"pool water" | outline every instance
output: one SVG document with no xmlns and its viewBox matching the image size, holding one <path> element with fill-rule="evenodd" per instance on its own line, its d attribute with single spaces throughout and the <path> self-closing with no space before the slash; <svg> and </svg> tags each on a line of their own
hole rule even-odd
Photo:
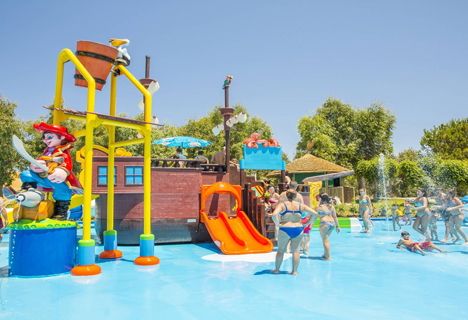
<svg viewBox="0 0 468 320">
<path fill-rule="evenodd" d="M 468 246 L 435 243 L 450 253 L 429 253 L 424 256 L 395 248 L 400 232 L 382 231 L 382 222 L 377 222 L 370 234 L 344 232 L 331 235 L 332 262 L 317 260 L 324 251 L 318 231 L 311 232 L 311 243 L 309 255 L 302 255 L 297 277 L 286 273 L 291 271 L 291 259 L 289 255 L 280 270 L 286 271 L 277 276 L 269 273 L 274 267 L 274 253 L 255 255 L 223 256 L 213 243 L 202 244 L 160 245 L 155 247 L 155 255 L 161 259 L 160 265 L 155 267 L 134 266 L 133 261 L 139 254 L 139 247 L 119 247 L 125 257 L 116 261 L 98 261 L 103 274 L 90 277 L 74 277 L 69 274 L 39 278 L 16 278 L 7 276 L 8 234 L 0 246 L 0 319 L 140 319 L 260 319 L 397 319 L 468 319 L 465 295 L 468 283 Z M 409 231 L 414 242 L 420 239 L 408 225 L 402 229 Z M 439 223 L 439 236 L 444 234 L 444 227 Z M 99 253 L 104 249 L 100 245 L 95 252 Z"/>
</svg>

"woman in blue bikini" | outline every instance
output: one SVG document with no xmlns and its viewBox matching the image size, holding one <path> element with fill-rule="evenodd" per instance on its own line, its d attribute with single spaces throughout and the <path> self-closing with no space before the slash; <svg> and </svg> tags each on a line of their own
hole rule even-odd
<svg viewBox="0 0 468 320">
<path fill-rule="evenodd" d="M 365 189 L 360 189 L 359 192 L 360 193 L 359 200 L 359 213 L 362 219 L 364 225 L 364 229 L 365 234 L 370 232 L 369 226 L 370 222 L 369 224 L 370 215 L 372 211 L 372 206 L 370 198 L 366 193 Z"/>
<path fill-rule="evenodd" d="M 300 259 L 299 246 L 302 240 L 304 227 L 308 227 L 309 223 L 313 225 L 318 215 L 313 209 L 303 204 L 294 201 L 298 192 L 293 189 L 288 189 L 286 192 L 287 201 L 279 203 L 273 214 L 272 218 L 275 224 L 279 228 L 278 237 L 278 246 L 275 263 L 275 269 L 270 272 L 278 274 L 285 252 L 290 241 L 291 243 L 291 252 L 293 252 L 293 262 L 292 275 L 296 275 L 298 274 L 297 270 Z M 309 217 L 306 224 L 302 224 L 302 219 Z"/>
<path fill-rule="evenodd" d="M 466 234 L 461 227 L 465 216 L 463 210 L 464 205 L 459 198 L 455 197 L 455 191 L 450 189 L 447 193 L 446 213 L 447 211 L 450 215 L 449 226 L 452 233 L 457 238 L 452 242 L 455 243 L 460 240 L 460 235 L 464 240 L 463 245 L 468 245 L 468 238 Z"/>
<path fill-rule="evenodd" d="M 413 229 L 422 235 L 426 237 L 427 241 L 431 241 L 431 237 L 427 230 L 429 222 L 430 211 L 428 208 L 428 204 L 427 193 L 425 189 L 421 188 L 417 190 L 417 198 L 413 201 L 414 205 L 411 208 L 416 210 L 417 215 L 415 221 L 413 225 Z"/>
<path fill-rule="evenodd" d="M 317 213 L 320 217 L 320 225 L 319 230 L 323 241 L 324 253 L 321 258 L 323 260 L 331 260 L 330 251 L 329 237 L 332 232 L 336 227 L 336 233 L 340 233 L 341 230 L 339 226 L 334 206 L 331 204 L 331 200 L 329 196 L 325 193 L 321 193 L 319 196 L 319 204 L 316 208 Z"/>
</svg>

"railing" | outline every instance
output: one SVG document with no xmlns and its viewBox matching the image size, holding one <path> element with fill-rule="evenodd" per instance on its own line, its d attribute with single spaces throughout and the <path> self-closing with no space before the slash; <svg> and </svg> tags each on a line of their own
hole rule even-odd
<svg viewBox="0 0 468 320">
<path fill-rule="evenodd" d="M 151 168 L 168 168 L 183 169 L 187 168 L 194 169 L 201 169 L 204 171 L 225 172 L 225 165 L 213 164 L 206 164 L 203 160 L 193 159 L 151 159 Z"/>
<path fill-rule="evenodd" d="M 265 223 L 265 214 L 264 207 L 262 203 L 260 203 L 260 199 L 253 194 L 256 194 L 252 191 L 250 183 L 246 183 L 244 188 L 242 197 L 243 201 L 242 207 L 244 211 L 255 227 L 261 234 L 265 236 L 266 232 Z"/>
</svg>

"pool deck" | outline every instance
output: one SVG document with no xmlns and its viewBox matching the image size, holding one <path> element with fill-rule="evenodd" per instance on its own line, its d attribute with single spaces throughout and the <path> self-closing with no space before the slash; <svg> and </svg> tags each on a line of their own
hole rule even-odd
<svg viewBox="0 0 468 320">
<path fill-rule="evenodd" d="M 275 253 L 234 256 L 222 255 L 213 243 L 200 244 L 160 245 L 155 247 L 155 255 L 161 259 L 160 265 L 153 267 L 134 266 L 133 261 L 139 254 L 139 247 L 119 247 L 124 256 L 116 261 L 96 261 L 102 267 L 102 274 L 90 277 L 74 277 L 69 274 L 38 278 L 8 277 L 8 234 L 0 246 L 0 319 L 78 319 L 220 319 L 312 319 L 455 319 L 467 319 L 468 313 L 464 295 L 468 286 L 468 246 L 435 243 L 450 253 L 429 253 L 424 256 L 395 248 L 400 232 L 382 231 L 383 222 L 378 222 L 370 234 L 352 233 L 344 229 L 341 234 L 332 233 L 331 239 L 332 261 L 318 260 L 323 251 L 319 232 L 311 232 L 311 246 L 309 255 L 302 255 L 297 277 L 287 274 L 292 269 L 290 256 L 284 261 L 281 275 L 274 275 L 269 272 L 274 266 Z M 414 241 L 419 241 L 414 230 L 406 226 Z M 445 231 L 439 222 L 439 235 Z M 100 245 L 95 252 L 99 253 L 104 249 Z"/>
</svg>

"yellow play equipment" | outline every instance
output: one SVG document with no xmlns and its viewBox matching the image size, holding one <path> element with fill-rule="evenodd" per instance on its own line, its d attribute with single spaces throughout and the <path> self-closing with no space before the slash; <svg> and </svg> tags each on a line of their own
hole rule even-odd
<svg viewBox="0 0 468 320">
<path fill-rule="evenodd" d="M 71 270 L 73 275 L 93 275 L 101 272 L 101 268 L 95 264 L 95 242 L 91 237 L 92 169 L 93 147 L 94 128 L 102 125 L 109 131 L 108 168 L 108 181 L 114 181 L 114 175 L 115 149 L 123 146 L 144 143 L 144 229 L 140 239 L 140 256 L 135 260 L 135 264 L 153 265 L 159 263 L 159 259 L 154 256 L 154 236 L 151 232 L 151 160 L 152 96 L 145 88 L 124 66 L 120 65 L 114 67 L 111 74 L 111 84 L 110 107 L 109 115 L 96 114 L 94 109 L 95 105 L 96 81 L 70 49 L 63 49 L 60 53 L 58 59 L 55 98 L 54 102 L 53 123 L 58 125 L 68 119 L 85 122 L 86 129 L 71 133 L 76 137 L 85 136 L 83 184 L 84 192 L 82 200 L 83 204 L 83 239 L 78 242 L 78 265 Z M 117 77 L 124 75 L 144 96 L 145 100 L 144 121 L 129 121 L 116 117 L 116 107 Z M 65 62 L 71 62 L 87 82 L 87 107 L 86 112 L 78 112 L 61 108 L 64 68 Z M 108 183 L 107 224 L 107 229 L 104 233 L 105 254 L 100 258 L 112 258 L 121 257 L 122 253 L 116 249 L 116 240 L 117 233 L 114 229 L 114 183 Z M 116 127 L 123 127 L 137 130 L 143 138 L 116 142 L 115 137 Z M 114 246 L 108 246 L 107 242 L 115 243 Z"/>
</svg>

